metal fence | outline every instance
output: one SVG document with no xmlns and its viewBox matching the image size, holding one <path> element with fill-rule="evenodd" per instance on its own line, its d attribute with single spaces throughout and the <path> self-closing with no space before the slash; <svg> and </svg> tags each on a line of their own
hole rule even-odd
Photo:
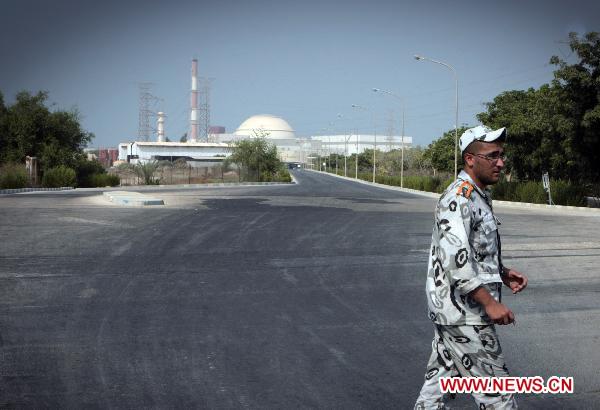
<svg viewBox="0 0 600 410">
<path fill-rule="evenodd" d="M 207 167 L 196 167 L 188 166 L 184 167 L 170 166 L 160 166 L 153 174 L 154 183 L 164 185 L 196 184 L 213 183 L 240 182 L 238 170 L 226 170 L 219 165 Z M 110 172 L 118 175 L 121 181 L 121 186 L 125 186 L 144 185 L 144 180 L 131 169 L 117 169 Z"/>
</svg>

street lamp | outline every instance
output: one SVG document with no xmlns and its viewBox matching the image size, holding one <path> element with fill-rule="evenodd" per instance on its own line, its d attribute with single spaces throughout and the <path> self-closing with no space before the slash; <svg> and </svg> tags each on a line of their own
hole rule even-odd
<svg viewBox="0 0 600 410">
<path fill-rule="evenodd" d="M 328 156 L 326 161 L 327 165 L 325 167 L 325 172 L 328 172 L 328 166 L 330 169 L 330 153 L 331 155 L 330 148 L 330 136 L 327 135 L 328 142 L 326 151 Z M 324 142 L 326 134 L 328 134 L 328 128 L 321 128 L 321 132 L 323 133 L 322 138 L 322 143 Z"/>
<path fill-rule="evenodd" d="M 451 70 L 454 76 L 455 82 L 455 106 L 456 110 L 455 115 L 455 150 L 454 154 L 455 158 L 454 165 L 455 170 L 454 174 L 455 180 L 457 176 L 458 152 L 458 80 L 456 70 L 450 65 L 446 63 L 418 55 L 415 55 L 414 58 L 419 61 L 421 60 L 428 61 L 438 64 L 442 65 L 447 68 Z"/>
<path fill-rule="evenodd" d="M 335 133 L 335 122 L 342 119 L 344 115 L 340 113 L 338 113 L 335 120 L 328 123 L 329 127 L 328 139 L 329 157 L 329 161 L 331 161 L 331 146 L 332 148 L 331 139 L 331 135 L 335 136 L 334 137 L 334 144 L 336 147 L 334 151 L 334 153 L 336 156 L 335 162 L 336 164 L 336 175 L 338 171 L 338 146 Z M 331 165 L 330 163 L 330 167 L 331 169 Z"/>
<path fill-rule="evenodd" d="M 347 143 L 351 136 L 351 134 L 348 135 L 348 136 L 344 138 L 344 176 L 347 177 L 347 150 L 348 152 Z M 339 113 L 338 112 L 336 120 L 340 120 L 344 118 L 345 118 L 343 114 Z M 337 173 L 338 155 L 338 151 L 336 147 L 336 175 Z M 329 125 L 333 127 L 334 123 L 335 122 L 331 122 Z M 332 132 L 336 132 L 334 131 L 332 127 Z M 337 148 L 337 144 L 336 142 L 336 146 Z"/>
<path fill-rule="evenodd" d="M 335 153 L 336 155 L 336 176 L 338 173 L 338 158 L 339 156 L 337 148 Z M 339 113 L 338 112 L 336 120 L 341 120 L 344 116 L 343 114 Z M 346 154 L 344 150 L 344 157 L 345 161 L 344 162 L 346 168 Z M 337 147 L 337 142 L 336 145 Z M 346 176 L 345 174 L 344 176 Z"/>
<path fill-rule="evenodd" d="M 356 104 L 352 104 L 353 108 L 369 112 L 371 115 L 372 121 L 374 128 L 374 139 L 373 160 L 373 182 L 374 184 L 376 180 L 375 175 L 376 177 L 376 142 L 377 144 L 376 135 L 376 128 L 375 124 L 374 115 L 372 111 L 365 107 Z M 358 149 L 357 151 L 357 164 L 358 162 Z"/>
<path fill-rule="evenodd" d="M 355 131 L 356 137 L 356 147 L 355 166 L 355 179 L 358 179 L 358 161 L 359 143 L 359 136 L 358 131 L 355 127 L 354 133 Z"/>
<path fill-rule="evenodd" d="M 404 130 L 405 122 L 405 106 L 403 98 L 389 91 L 377 88 L 372 88 L 373 92 L 380 92 L 391 96 L 398 99 L 400 101 L 402 108 L 402 116 L 401 149 L 401 188 L 403 188 L 403 179 L 404 157 L 404 136 L 405 128 Z"/>
<path fill-rule="evenodd" d="M 344 146 L 344 176 L 347 177 L 347 166 L 348 146 L 348 142 L 352 135 L 351 132 L 349 132 L 347 137 L 345 137 Z"/>
</svg>

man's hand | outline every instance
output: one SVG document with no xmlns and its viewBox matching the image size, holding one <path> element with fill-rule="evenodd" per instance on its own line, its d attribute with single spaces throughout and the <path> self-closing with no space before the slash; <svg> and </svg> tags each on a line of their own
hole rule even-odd
<svg viewBox="0 0 600 410">
<path fill-rule="evenodd" d="M 486 313 L 492 322 L 496 324 L 502 325 L 506 325 L 515 322 L 515 317 L 512 311 L 502 303 L 494 302 L 484 306 Z"/>
<path fill-rule="evenodd" d="M 527 287 L 528 281 L 527 277 L 523 274 L 515 270 L 508 268 L 504 267 L 504 274 L 500 276 L 504 284 L 512 290 L 513 294 L 515 294 L 521 291 Z"/>
<path fill-rule="evenodd" d="M 506 325 L 515 322 L 515 317 L 512 311 L 502 304 L 496 301 L 485 287 L 481 286 L 472 291 L 470 294 L 472 298 L 483 306 L 487 315 L 494 324 Z"/>
</svg>

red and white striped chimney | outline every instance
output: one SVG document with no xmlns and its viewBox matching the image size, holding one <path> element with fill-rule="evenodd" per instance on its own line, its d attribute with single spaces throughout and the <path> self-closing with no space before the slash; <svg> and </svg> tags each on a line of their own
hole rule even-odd
<svg viewBox="0 0 600 410">
<path fill-rule="evenodd" d="M 190 126 L 190 131 L 188 141 L 194 143 L 198 141 L 198 130 L 199 126 L 198 121 L 198 81 L 197 77 L 198 71 L 198 60 L 193 58 L 192 62 L 191 77 L 192 77 L 191 90 L 191 103 Z"/>
</svg>

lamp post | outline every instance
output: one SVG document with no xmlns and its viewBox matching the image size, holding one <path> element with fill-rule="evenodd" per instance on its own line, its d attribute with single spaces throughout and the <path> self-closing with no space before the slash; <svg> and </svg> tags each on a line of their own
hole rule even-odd
<svg viewBox="0 0 600 410">
<path fill-rule="evenodd" d="M 358 179 L 358 160 L 359 142 L 359 137 L 358 130 L 355 129 L 356 139 L 356 148 L 355 167 L 355 179 Z"/>
<path fill-rule="evenodd" d="M 326 172 L 332 172 L 331 171 L 332 168 L 331 163 L 331 138 L 329 134 L 328 137 L 328 147 L 327 151 L 328 153 L 327 166 L 329 169 L 329 171 L 328 171 L 326 167 Z"/>
<path fill-rule="evenodd" d="M 347 166 L 348 146 L 348 142 L 352 135 L 350 131 L 349 131 L 347 136 L 344 136 L 344 176 L 347 177 Z M 344 114 L 338 114 L 336 119 L 340 119 L 344 118 Z M 336 157 L 336 166 L 337 164 L 337 156 Z M 336 153 L 337 154 L 337 150 Z"/>
<path fill-rule="evenodd" d="M 380 92 L 391 96 L 398 99 L 400 101 L 402 108 L 402 120 L 401 143 L 401 188 L 403 188 L 403 179 L 404 157 L 404 143 L 405 121 L 405 106 L 403 98 L 389 91 L 377 88 L 372 88 L 373 92 Z"/>
<path fill-rule="evenodd" d="M 327 141 L 328 141 L 326 149 L 322 150 L 327 153 L 327 156 L 325 168 L 325 172 L 328 172 L 328 168 L 330 167 L 330 136 L 326 135 L 328 132 L 328 128 L 321 128 L 321 131 L 323 134 L 321 138 L 322 144 L 325 143 L 325 137 L 327 137 Z"/>
<path fill-rule="evenodd" d="M 337 113 L 336 120 L 328 122 L 329 130 L 328 134 L 329 156 L 329 160 L 331 163 L 331 135 L 335 136 L 334 137 L 334 143 L 336 146 L 336 150 L 335 148 L 334 152 L 336 156 L 335 162 L 336 164 L 336 174 L 337 176 L 338 168 L 338 157 L 337 142 L 335 138 L 336 137 L 335 132 L 335 121 L 342 119 L 344 117 L 342 113 Z M 330 168 L 332 167 L 330 162 Z"/>
<path fill-rule="evenodd" d="M 373 183 L 375 183 L 376 177 L 376 146 L 377 146 L 375 121 L 374 118 L 373 112 L 371 111 L 367 108 L 356 104 L 352 104 L 353 108 L 369 112 L 371 115 L 372 121 L 374 128 L 374 139 L 373 160 Z M 358 161 L 358 149 L 357 151 L 357 163 Z"/>
<path fill-rule="evenodd" d="M 418 55 L 415 55 L 414 58 L 419 61 L 423 60 L 432 62 L 443 66 L 447 68 L 452 71 L 455 81 L 455 106 L 456 110 L 455 115 L 455 148 L 454 152 L 455 156 L 454 166 L 455 170 L 454 174 L 455 180 L 457 176 L 458 142 L 458 80 L 456 70 L 450 65 L 444 62 L 439 61 Z"/>
<path fill-rule="evenodd" d="M 352 135 L 350 132 L 349 135 L 345 138 L 344 153 L 344 176 L 347 177 L 347 165 L 348 147 L 348 142 Z"/>
</svg>

